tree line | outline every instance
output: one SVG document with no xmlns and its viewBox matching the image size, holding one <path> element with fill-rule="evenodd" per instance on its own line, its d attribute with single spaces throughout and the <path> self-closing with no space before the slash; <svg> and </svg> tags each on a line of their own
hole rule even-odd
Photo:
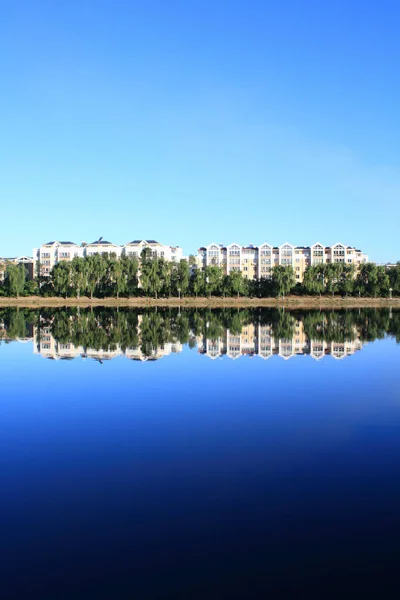
<svg viewBox="0 0 400 600">
<path fill-rule="evenodd" d="M 243 297 L 283 297 L 288 294 L 306 295 L 332 295 L 374 297 L 400 296 L 400 262 L 388 269 L 373 263 L 362 264 L 357 270 L 354 265 L 335 263 L 311 265 L 306 269 L 302 283 L 296 282 L 295 270 L 290 266 L 274 266 L 270 277 L 252 280 L 245 278 L 241 272 L 236 270 L 226 275 L 221 267 L 210 265 L 203 270 L 196 268 L 194 256 L 176 263 L 167 261 L 163 258 L 153 256 L 149 248 L 142 250 L 140 260 L 126 256 L 118 258 L 113 254 L 97 254 L 84 258 L 76 257 L 71 261 L 62 261 L 55 265 L 48 276 L 42 276 L 40 263 L 34 281 L 27 281 L 25 265 L 3 264 L 4 279 L 0 286 L 0 295 L 19 297 L 33 295 L 71 297 L 79 298 L 83 296 L 92 298 L 145 296 L 157 298 L 194 296 Z"/>
</svg>

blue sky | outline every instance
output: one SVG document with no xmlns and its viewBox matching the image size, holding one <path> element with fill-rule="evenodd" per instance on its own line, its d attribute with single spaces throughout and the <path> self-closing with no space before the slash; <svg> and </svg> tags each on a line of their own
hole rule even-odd
<svg viewBox="0 0 400 600">
<path fill-rule="evenodd" d="M 154 238 L 166 243 L 181 245 L 187 254 L 210 242 L 310 244 L 318 240 L 328 245 L 340 241 L 363 248 L 374 261 L 400 260 L 398 225 L 400 217 L 400 78 L 399 3 L 394 1 L 353 2 L 224 0 L 68 1 L 17 1 L 2 4 L 0 26 L 0 205 L 1 213 L 0 256 L 31 253 L 33 247 L 54 238 L 91 241 L 100 236 L 120 244 L 138 238 Z"/>
</svg>

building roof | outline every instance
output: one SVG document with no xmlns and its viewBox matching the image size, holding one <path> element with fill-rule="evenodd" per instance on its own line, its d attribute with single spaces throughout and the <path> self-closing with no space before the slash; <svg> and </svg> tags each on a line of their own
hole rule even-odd
<svg viewBox="0 0 400 600">
<path fill-rule="evenodd" d="M 155 240 L 134 240 L 128 243 L 131 244 L 139 244 L 143 242 L 145 242 L 149 244 L 158 244 L 159 242 Z"/>
<path fill-rule="evenodd" d="M 53 245 L 57 243 L 59 244 L 66 245 L 77 245 L 77 244 L 71 241 L 52 241 L 45 244 L 43 245 L 48 246 Z"/>
<path fill-rule="evenodd" d="M 106 240 L 97 240 L 93 242 L 88 245 L 116 245 Z"/>
</svg>

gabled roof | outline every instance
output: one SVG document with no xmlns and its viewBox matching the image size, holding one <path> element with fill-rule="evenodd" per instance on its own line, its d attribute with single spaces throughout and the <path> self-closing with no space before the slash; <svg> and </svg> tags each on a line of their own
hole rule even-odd
<svg viewBox="0 0 400 600">
<path fill-rule="evenodd" d="M 139 244 L 143 243 L 152 244 L 158 244 L 159 242 L 155 240 L 134 240 L 130 242 L 126 245 L 135 244 Z"/>
<path fill-rule="evenodd" d="M 77 244 L 71 241 L 52 241 L 47 243 L 43 245 L 46 246 L 50 246 L 55 244 L 68 245 L 74 245 L 76 246 Z"/>
<path fill-rule="evenodd" d="M 97 240 L 93 242 L 88 245 L 111 245 L 115 246 L 116 245 L 106 240 Z"/>
</svg>

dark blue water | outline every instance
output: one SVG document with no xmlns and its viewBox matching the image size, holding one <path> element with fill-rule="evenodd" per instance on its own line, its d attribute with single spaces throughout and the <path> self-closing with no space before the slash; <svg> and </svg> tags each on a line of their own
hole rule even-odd
<svg viewBox="0 0 400 600">
<path fill-rule="evenodd" d="M 341 358 L 335 358 L 332 341 L 326 343 L 322 358 L 313 359 L 309 337 L 298 326 L 291 338 L 274 338 L 269 359 L 260 358 L 260 341 L 252 324 L 232 334 L 231 355 L 226 330 L 212 340 L 198 331 L 189 333 L 190 343 L 166 342 L 160 347 L 130 349 L 136 360 L 128 359 L 126 348 L 96 349 L 57 341 L 49 328 L 37 332 L 38 316 L 26 317 L 25 341 L 9 341 L 6 318 L 0 348 L 1 399 L 0 404 L 0 469 L 1 597 L 49 600 L 84 598 L 228 598 L 299 597 L 312 591 L 323 597 L 329 593 L 380 591 L 383 598 L 389 585 L 396 584 L 400 551 L 400 347 L 391 330 L 367 342 L 369 321 L 354 326 L 356 333 L 344 352 L 336 343 Z M 209 344 L 222 347 L 221 353 L 206 351 Z M 303 316 L 296 315 L 296 323 L 302 324 Z M 287 357 L 287 346 L 296 349 Z"/>
</svg>

